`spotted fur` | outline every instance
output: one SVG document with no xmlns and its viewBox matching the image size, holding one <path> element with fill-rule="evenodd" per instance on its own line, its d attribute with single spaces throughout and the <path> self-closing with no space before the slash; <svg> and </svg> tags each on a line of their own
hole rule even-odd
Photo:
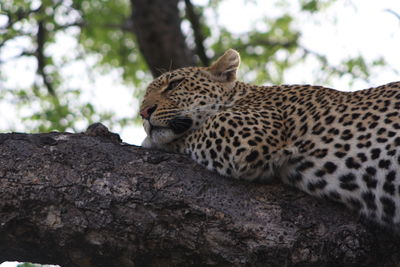
<svg viewBox="0 0 400 267">
<path fill-rule="evenodd" d="M 218 61 L 208 68 L 194 67 L 184 68 L 163 74 L 149 85 L 141 107 L 147 137 L 143 143 L 144 147 L 161 149 L 190 155 L 197 162 L 223 175 L 246 180 L 262 180 L 280 177 L 285 183 L 295 186 L 312 195 L 328 198 L 346 204 L 368 218 L 398 230 L 400 226 L 400 81 L 373 88 L 354 92 L 343 92 L 324 87 L 307 85 L 257 86 L 236 81 L 236 71 L 240 63 L 239 53 L 229 49 Z"/>
</svg>

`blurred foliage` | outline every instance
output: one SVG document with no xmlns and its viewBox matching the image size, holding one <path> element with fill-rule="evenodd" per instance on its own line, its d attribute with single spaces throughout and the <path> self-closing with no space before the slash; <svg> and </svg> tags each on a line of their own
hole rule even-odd
<svg viewBox="0 0 400 267">
<path fill-rule="evenodd" d="M 94 1 L 74 1 L 74 8 L 79 11 L 81 19 L 84 25 L 81 29 L 79 38 L 81 43 L 89 53 L 101 54 L 101 59 L 98 63 L 102 66 L 111 67 L 121 67 L 123 70 L 123 79 L 128 82 L 133 82 L 136 86 L 140 86 L 143 78 L 143 72 L 147 70 L 146 64 L 137 47 L 135 37 L 131 32 L 129 17 L 131 12 L 129 2 L 125 0 L 107 1 L 96 0 Z"/>
<path fill-rule="evenodd" d="M 131 29 L 132 25 L 130 15 L 133 8 L 128 0 L 1 0 L 0 5 L 0 56 L 3 49 L 12 47 L 19 43 L 24 44 L 9 58 L 0 57 L 0 81 L 6 82 L 7 78 L 1 73 L 2 64 L 22 58 L 32 58 L 37 61 L 37 73 L 31 85 L 19 88 L 9 88 L 0 85 L 0 101 L 11 100 L 21 110 L 31 110 L 20 114 L 27 130 L 34 131 L 69 130 L 78 131 L 94 121 L 101 121 L 109 125 L 123 127 L 135 121 L 131 118 L 117 118 L 114 113 L 98 110 L 92 102 L 82 101 L 82 89 L 63 86 L 69 78 L 62 74 L 63 68 L 72 62 L 83 60 L 91 56 L 96 59 L 94 64 L 97 72 L 106 73 L 114 69 L 119 69 L 124 82 L 137 90 L 132 90 L 132 97 L 138 97 L 143 93 L 143 89 L 151 78 L 147 70 L 146 62 L 139 51 L 135 37 Z M 285 7 L 294 2 L 287 0 L 275 0 L 277 9 L 282 9 L 282 15 L 272 18 L 261 18 L 247 33 L 233 34 L 217 23 L 211 24 L 211 19 L 201 17 L 201 31 L 205 39 L 206 54 L 214 57 L 220 55 L 228 48 L 236 48 L 242 55 L 241 73 L 245 80 L 260 83 L 285 83 L 285 71 L 311 57 L 318 61 L 324 74 L 316 77 L 316 82 L 327 84 L 332 78 L 349 75 L 353 78 L 368 79 L 371 67 L 385 65 L 384 59 L 378 59 L 373 62 L 367 62 L 360 56 L 346 59 L 338 66 L 333 66 L 325 56 L 309 50 L 300 43 L 301 30 L 296 24 L 296 18 L 285 11 Z M 299 0 L 299 12 L 305 12 L 311 15 L 329 7 L 337 0 Z M 60 44 L 57 38 L 61 34 L 76 38 L 76 49 L 66 52 L 62 58 L 56 58 L 51 51 L 52 46 Z M 225 0 L 209 0 L 205 5 L 195 7 L 198 13 L 218 18 L 218 8 Z M 194 48 L 193 34 L 189 30 L 186 34 L 189 47 Z M 185 9 L 180 5 L 183 22 L 189 24 L 185 15 Z M 244 4 L 263 0 L 242 0 Z"/>
<path fill-rule="evenodd" d="M 268 25 L 268 29 L 264 31 L 253 30 L 245 34 L 233 35 L 225 29 L 221 29 L 220 37 L 220 41 L 215 43 L 212 47 L 213 51 L 218 55 L 222 54 L 228 48 L 233 47 L 241 53 L 242 57 L 242 61 L 241 72 L 250 75 L 249 80 L 259 84 L 267 82 L 278 84 L 284 82 L 284 71 L 294 64 L 296 59 L 292 58 L 298 47 L 299 33 L 292 28 L 292 24 L 293 18 L 287 15 L 284 15 L 276 19 L 272 20 L 265 19 L 264 23 Z M 285 54 L 284 58 L 278 55 L 278 51 Z"/>
</svg>

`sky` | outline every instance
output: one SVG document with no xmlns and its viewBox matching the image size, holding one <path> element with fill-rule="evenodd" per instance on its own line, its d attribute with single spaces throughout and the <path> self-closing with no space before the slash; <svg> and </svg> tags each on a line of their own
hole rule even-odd
<svg viewBox="0 0 400 267">
<path fill-rule="evenodd" d="M 330 62 L 338 63 L 343 59 L 356 55 L 363 55 L 367 60 L 371 60 L 382 57 L 388 62 L 391 68 L 371 76 L 369 82 L 358 81 L 349 87 L 349 76 L 334 80 L 331 86 L 337 89 L 349 91 L 361 89 L 400 80 L 400 19 L 388 11 L 388 8 L 400 14 L 400 0 L 373 0 L 351 1 L 341 0 L 325 11 L 312 15 L 295 15 L 299 21 L 295 22 L 302 32 L 301 43 L 312 50 L 328 56 Z M 120 71 L 116 70 L 106 73 L 93 73 L 91 78 L 81 74 L 88 71 L 97 60 L 89 57 L 85 62 L 79 62 L 72 64 L 63 69 L 63 75 L 70 78 L 65 86 L 81 88 L 85 91 L 84 99 L 93 101 L 98 109 L 115 111 L 120 117 L 128 116 L 135 117 L 139 101 L 133 98 L 131 88 L 123 84 Z M 244 5 L 242 1 L 223 1 L 220 7 L 218 20 L 211 22 L 224 25 L 233 33 L 244 33 L 253 25 L 264 27 L 256 24 L 256 20 L 264 15 L 272 18 L 281 15 L 274 6 L 272 1 L 257 1 L 258 5 L 251 1 Z M 34 80 L 34 62 L 26 60 L 13 60 L 2 67 L 3 75 L 9 77 L 6 86 L 25 87 Z M 311 60 L 289 71 L 285 78 L 287 83 L 311 83 L 315 74 L 316 63 Z M 0 107 L 0 113 L 2 117 L 0 124 L 0 131 L 14 125 L 17 130 L 24 131 L 23 125 L 17 124 L 13 104 L 2 101 Z M 145 134 L 141 126 L 133 126 L 123 130 L 115 129 L 125 142 L 138 145 L 145 138 Z M 51 52 L 61 60 L 65 52 L 77 46 L 75 40 L 67 35 L 58 36 L 58 44 L 52 48 Z M 10 57 L 16 53 L 17 47 L 24 44 L 16 43 L 0 55 L 2 59 Z M 298 10 L 297 1 L 287 1 L 292 4 L 286 6 L 286 11 L 294 13 Z M 13 267 L 16 263 L 2 263 L 0 267 Z M 196 0 L 192 2 L 202 4 L 207 0 Z M 34 110 L 41 107 L 30 107 Z"/>
<path fill-rule="evenodd" d="M 298 1 L 292 1 L 283 8 L 275 8 L 275 1 L 247 1 L 245 5 L 240 1 L 223 1 L 218 10 L 218 18 L 210 18 L 210 23 L 217 23 L 224 26 L 233 33 L 244 33 L 254 25 L 261 29 L 265 26 L 256 21 L 263 16 L 271 18 L 280 16 L 285 11 L 296 15 L 296 25 L 302 31 L 301 41 L 302 45 L 316 52 L 327 55 L 329 61 L 335 64 L 346 58 L 358 55 L 365 57 L 367 61 L 383 57 L 393 69 L 400 71 L 400 19 L 386 10 L 390 9 L 400 14 L 400 0 L 388 0 L 338 1 L 326 10 L 312 15 L 308 14 L 298 13 Z M 114 111 L 120 117 L 126 116 L 134 118 L 137 113 L 139 100 L 132 98 L 132 89 L 122 83 L 121 72 L 117 69 L 104 74 L 92 70 L 97 58 L 93 56 L 68 65 L 62 69 L 62 76 L 71 78 L 62 86 L 70 88 L 81 88 L 83 92 L 83 100 L 90 100 L 99 110 Z M 33 60 L 21 59 L 12 61 L 3 66 L 2 70 L 8 78 L 7 87 L 26 87 L 34 80 L 35 64 Z M 336 89 L 350 91 L 376 86 L 393 81 L 399 80 L 399 74 L 389 69 L 371 76 L 369 82 L 358 81 L 349 88 L 349 76 L 334 80 L 330 86 Z M 289 71 L 284 75 L 287 84 L 312 83 L 314 75 L 320 70 L 316 69 L 317 63 L 311 59 Z M 69 36 L 76 33 L 72 32 L 57 36 L 57 43 L 48 49 L 60 62 L 65 55 L 65 51 L 76 49 L 77 41 Z M 16 112 L 11 112 L 14 108 L 12 103 L 7 103 L 3 101 L 0 110 L 2 117 L 0 124 L 0 129 L 14 128 L 19 131 L 24 131 L 23 124 L 17 123 Z M 139 145 L 145 137 L 143 128 L 139 125 L 120 129 L 112 129 L 121 134 L 122 139 L 128 143 Z M 13 44 L 4 52 L 0 56 L 4 58 L 12 57 L 18 51 L 17 47 L 23 45 L 23 40 L 19 43 Z M 21 113 L 28 114 L 40 108 L 33 106 Z M 202 4 L 208 0 L 195 0 L 194 3 Z M 78 122 L 78 126 L 83 129 L 87 126 Z M 210 15 L 211 11 L 206 9 L 205 16 Z M 84 75 L 90 71 L 90 75 Z"/>
</svg>

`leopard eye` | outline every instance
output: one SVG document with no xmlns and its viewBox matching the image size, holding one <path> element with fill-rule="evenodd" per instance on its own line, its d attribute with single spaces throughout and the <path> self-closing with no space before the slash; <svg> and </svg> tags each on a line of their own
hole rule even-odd
<svg viewBox="0 0 400 267">
<path fill-rule="evenodd" d="M 179 80 L 174 80 L 170 82 L 169 81 L 168 87 L 163 91 L 169 91 L 174 89 L 185 79 L 177 79 Z"/>
</svg>

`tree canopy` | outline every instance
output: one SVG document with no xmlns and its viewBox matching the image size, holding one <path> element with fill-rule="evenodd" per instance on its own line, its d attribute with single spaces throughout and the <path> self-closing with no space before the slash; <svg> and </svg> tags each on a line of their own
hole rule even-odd
<svg viewBox="0 0 400 267">
<path fill-rule="evenodd" d="M 113 72 L 130 88 L 132 97 L 140 97 L 147 83 L 154 77 L 168 70 L 190 65 L 206 65 L 228 48 L 236 48 L 242 55 L 241 73 L 245 80 L 260 83 L 285 83 L 285 72 L 309 60 L 314 61 L 323 74 L 317 75 L 314 82 L 327 85 L 334 77 L 351 76 L 350 81 L 361 79 L 367 80 L 370 74 L 387 63 L 382 57 L 369 61 L 359 55 L 342 59 L 339 64 L 330 62 L 326 55 L 314 51 L 301 42 L 302 31 L 294 14 L 288 12 L 288 6 L 295 5 L 298 13 L 311 16 L 330 8 L 336 0 L 300 0 L 295 3 L 285 0 L 273 0 L 271 6 L 278 11 L 274 16 L 264 16 L 257 19 L 247 32 L 233 32 L 218 22 L 221 5 L 230 1 L 224 0 L 195 1 L 191 0 L 152 1 L 140 0 L 35 0 L 2 0 L 0 4 L 0 103 L 9 103 L 18 108 L 18 116 L 23 123 L 25 130 L 34 131 L 69 130 L 78 131 L 94 121 L 102 121 L 111 127 L 116 126 L 123 127 L 136 121 L 133 117 L 118 117 L 111 111 L 99 110 L 85 94 L 80 83 L 70 83 L 72 70 L 77 62 L 87 64 L 81 75 L 96 79 L 93 73 L 102 74 Z M 23 72 L 32 74 L 21 77 L 22 84 L 8 83 L 13 61 L 20 65 L 27 61 L 32 68 Z M 242 0 L 243 5 L 250 4 L 257 5 L 261 0 Z M 4 130 L 14 130 L 12 126 Z M 249 18 L 236 18 L 242 21 Z"/>
</svg>

